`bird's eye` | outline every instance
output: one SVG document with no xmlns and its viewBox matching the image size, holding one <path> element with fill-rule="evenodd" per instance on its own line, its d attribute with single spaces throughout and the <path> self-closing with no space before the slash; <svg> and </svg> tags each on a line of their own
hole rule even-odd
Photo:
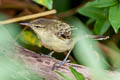
<svg viewBox="0 0 120 80">
<path fill-rule="evenodd" d="M 61 34 L 61 37 L 65 39 L 67 37 L 63 34 Z"/>
<path fill-rule="evenodd" d="M 35 26 L 36 28 L 40 28 L 40 26 Z"/>
</svg>

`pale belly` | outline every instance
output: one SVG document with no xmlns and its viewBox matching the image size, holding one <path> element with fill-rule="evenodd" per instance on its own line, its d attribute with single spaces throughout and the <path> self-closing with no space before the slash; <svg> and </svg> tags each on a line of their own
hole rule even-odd
<svg viewBox="0 0 120 80">
<path fill-rule="evenodd" d="M 45 36 L 42 35 L 44 34 L 42 34 L 38 36 L 41 41 L 42 45 L 47 48 L 51 50 L 54 50 L 56 52 L 63 52 L 68 51 L 72 49 L 73 49 L 74 45 L 73 41 L 70 39 L 62 40 L 55 36 L 56 35 L 49 34 L 48 36 L 48 33 L 44 33 Z"/>
</svg>

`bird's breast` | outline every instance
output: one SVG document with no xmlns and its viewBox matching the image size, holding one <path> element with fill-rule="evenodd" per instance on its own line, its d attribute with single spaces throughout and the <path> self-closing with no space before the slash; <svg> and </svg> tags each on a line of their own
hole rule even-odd
<svg viewBox="0 0 120 80">
<path fill-rule="evenodd" d="M 74 45 L 73 41 L 71 39 L 67 39 L 63 40 L 59 38 L 51 32 L 48 32 L 42 31 L 37 34 L 39 34 L 38 37 L 40 39 L 43 46 L 51 50 L 53 50 L 57 52 L 64 52 L 72 49 Z"/>
</svg>

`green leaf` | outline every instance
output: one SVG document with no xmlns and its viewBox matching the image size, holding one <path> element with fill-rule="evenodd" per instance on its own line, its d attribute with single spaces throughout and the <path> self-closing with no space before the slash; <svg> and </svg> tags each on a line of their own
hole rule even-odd
<svg viewBox="0 0 120 80">
<path fill-rule="evenodd" d="M 96 0 L 98 1 L 94 1 L 92 2 L 93 6 L 100 8 L 113 6 L 114 5 L 118 3 L 118 1 L 116 0 Z"/>
<path fill-rule="evenodd" d="M 40 41 L 34 33 L 30 31 L 26 31 L 22 32 L 19 36 L 19 40 L 24 43 L 26 44 L 35 45 L 39 47 L 43 46 L 42 45 Z"/>
<path fill-rule="evenodd" d="M 63 79 L 61 80 L 74 80 L 70 78 L 70 77 L 63 74 L 61 72 L 55 71 L 56 73 L 63 77 Z"/>
<path fill-rule="evenodd" d="M 85 80 L 84 76 L 82 74 L 78 72 L 73 68 L 69 66 L 69 68 L 73 74 L 75 76 L 76 80 Z"/>
<path fill-rule="evenodd" d="M 53 0 L 32 0 L 35 2 L 48 8 L 48 9 L 52 9 L 53 4 Z"/>
<path fill-rule="evenodd" d="M 105 9 L 99 8 L 97 8 L 92 5 L 91 4 L 90 2 L 83 7 L 78 9 L 78 13 L 79 13 L 85 16 L 95 19 L 101 19 L 106 17 L 104 10 Z"/>
<path fill-rule="evenodd" d="M 100 20 L 97 20 L 94 28 L 94 32 L 99 35 L 103 35 L 108 29 L 110 27 L 110 23 L 108 19 L 104 19 Z"/>
<path fill-rule="evenodd" d="M 120 3 L 114 6 L 110 7 L 109 12 L 109 19 L 112 26 L 115 32 L 117 33 L 120 27 Z"/>
<path fill-rule="evenodd" d="M 90 18 L 90 20 L 89 18 L 85 24 L 88 26 L 92 23 L 95 22 L 95 19 Z"/>
</svg>

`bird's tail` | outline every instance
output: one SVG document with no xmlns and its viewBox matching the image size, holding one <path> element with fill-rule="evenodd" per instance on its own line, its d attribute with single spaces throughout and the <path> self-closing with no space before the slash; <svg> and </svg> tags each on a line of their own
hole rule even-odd
<svg viewBox="0 0 120 80">
<path fill-rule="evenodd" d="M 104 40 L 109 39 L 109 36 L 105 36 L 97 35 L 92 35 L 88 36 L 96 40 Z"/>
</svg>

